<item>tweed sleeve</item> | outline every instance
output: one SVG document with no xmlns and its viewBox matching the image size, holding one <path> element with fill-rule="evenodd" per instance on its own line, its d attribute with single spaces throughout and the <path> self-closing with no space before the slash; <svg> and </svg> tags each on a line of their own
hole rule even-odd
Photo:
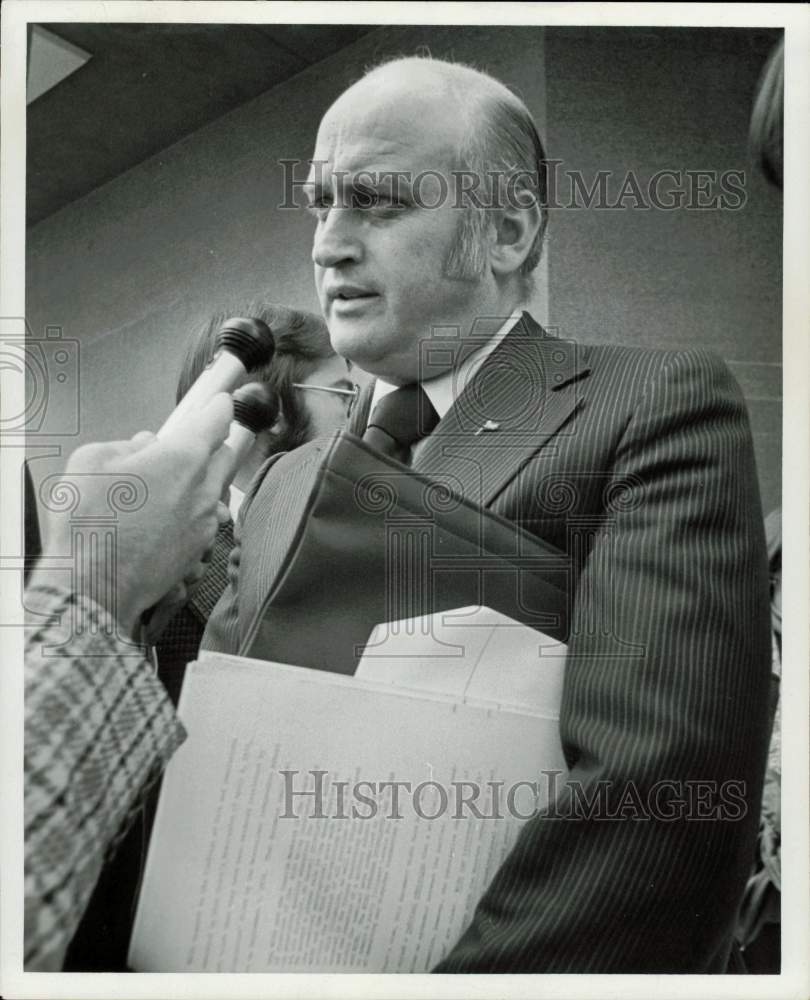
<svg viewBox="0 0 810 1000">
<path fill-rule="evenodd" d="M 118 636 L 114 619 L 93 601 L 46 583 L 36 582 L 26 590 L 26 609 L 38 622 L 27 634 L 25 646 L 25 745 L 24 749 L 25 897 L 25 966 L 27 970 L 57 970 L 89 898 L 108 851 L 124 831 L 146 791 L 186 735 L 163 688 L 144 657 L 142 648 Z M 68 643 L 57 645 L 66 631 L 60 624 L 71 623 Z"/>
</svg>

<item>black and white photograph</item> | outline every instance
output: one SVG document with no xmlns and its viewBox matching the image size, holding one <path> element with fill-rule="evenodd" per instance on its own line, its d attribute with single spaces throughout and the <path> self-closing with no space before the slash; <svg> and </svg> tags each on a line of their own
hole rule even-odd
<svg viewBox="0 0 810 1000">
<path fill-rule="evenodd" d="M 10 997 L 437 996 L 807 997 L 808 871 L 808 310 L 810 10 L 800 5 L 25 2 L 9 0 L 2 10 L 2 590 L 4 798 L 1 995 Z"/>
</svg>

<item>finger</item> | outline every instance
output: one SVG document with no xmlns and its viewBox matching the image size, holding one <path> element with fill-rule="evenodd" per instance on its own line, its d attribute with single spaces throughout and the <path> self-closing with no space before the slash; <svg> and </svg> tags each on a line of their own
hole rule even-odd
<svg viewBox="0 0 810 1000">
<path fill-rule="evenodd" d="M 142 430 L 135 434 L 130 440 L 130 444 L 134 445 L 140 448 L 152 443 L 157 440 L 156 436 L 153 432 Z"/>
<path fill-rule="evenodd" d="M 204 406 L 187 414 L 177 426 L 177 435 L 186 441 L 190 437 L 207 447 L 209 454 L 213 454 L 224 442 L 228 434 L 233 415 L 233 404 L 231 396 L 227 393 L 218 393 Z"/>
<path fill-rule="evenodd" d="M 234 452 L 227 445 L 223 445 L 215 452 L 209 460 L 206 469 L 206 483 L 213 488 L 218 496 L 222 495 L 226 486 L 230 483 L 236 470 L 237 458 Z"/>
<path fill-rule="evenodd" d="M 229 523 L 231 519 L 231 513 L 227 504 L 220 500 L 217 505 L 217 520 L 220 527 L 221 527 Z"/>
<path fill-rule="evenodd" d="M 171 588 L 163 597 L 159 603 L 159 606 L 164 604 L 173 604 L 182 599 L 182 590 L 183 586 L 182 581 L 174 584 Z"/>
<path fill-rule="evenodd" d="M 105 445 L 107 461 L 112 461 L 124 459 L 140 451 L 154 440 L 154 435 L 142 430 L 131 439 L 127 440 L 108 442 Z"/>
<path fill-rule="evenodd" d="M 201 581 L 206 574 L 208 567 L 203 560 L 193 566 L 189 572 L 185 576 L 183 581 L 187 588 Z"/>
<path fill-rule="evenodd" d="M 147 431 L 140 431 L 133 436 L 130 440 L 116 443 L 117 449 L 114 458 L 118 460 L 126 459 L 137 454 L 154 443 L 156 439 L 155 435 L 151 432 Z"/>
<path fill-rule="evenodd" d="M 198 563 L 202 563 L 207 564 L 210 560 L 215 543 L 218 530 L 217 518 L 210 513 L 201 521 L 199 529 L 199 545 L 195 559 L 186 564 L 192 568 Z"/>
<path fill-rule="evenodd" d="M 66 473 L 87 472 L 117 472 L 116 463 L 120 462 L 138 448 L 129 441 L 109 441 L 107 442 L 96 442 L 82 446 L 74 451 L 69 458 L 66 469 Z"/>
<path fill-rule="evenodd" d="M 218 393 L 201 408 L 194 408 L 175 421 L 168 432 L 161 432 L 159 442 L 167 448 L 177 450 L 202 461 L 219 448 L 227 436 L 233 415 L 233 404 L 229 393 Z"/>
</svg>

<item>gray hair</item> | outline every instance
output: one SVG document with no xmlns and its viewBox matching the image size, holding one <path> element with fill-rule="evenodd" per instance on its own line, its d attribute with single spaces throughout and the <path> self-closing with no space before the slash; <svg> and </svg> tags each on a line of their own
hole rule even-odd
<svg viewBox="0 0 810 1000">
<path fill-rule="evenodd" d="M 490 209 L 508 204 L 540 205 L 541 223 L 528 254 L 519 271 L 525 291 L 529 291 L 532 273 L 539 264 L 547 222 L 547 196 L 548 186 L 546 153 L 532 116 L 525 104 L 515 93 L 495 78 L 469 65 L 434 59 L 427 54 L 390 60 L 372 68 L 366 76 L 397 64 L 417 64 L 432 71 L 466 116 L 466 140 L 458 153 L 459 173 L 468 173 L 481 180 L 484 187 L 480 194 L 464 190 L 464 209 L 455 243 L 446 262 L 445 271 L 449 277 L 472 280 L 480 276 L 484 269 L 483 243 L 491 225 Z"/>
</svg>

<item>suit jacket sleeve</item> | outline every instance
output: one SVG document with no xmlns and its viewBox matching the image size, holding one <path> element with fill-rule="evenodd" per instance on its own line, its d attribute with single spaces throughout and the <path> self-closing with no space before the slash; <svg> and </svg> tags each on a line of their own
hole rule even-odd
<svg viewBox="0 0 810 1000">
<path fill-rule="evenodd" d="M 227 566 L 227 582 L 224 592 L 210 614 L 200 645 L 200 649 L 235 655 L 239 654 L 242 630 L 247 624 L 244 619 L 248 617 L 244 611 L 240 620 L 240 571 L 242 563 L 242 549 L 244 542 L 248 512 L 269 471 L 283 452 L 272 456 L 260 467 L 245 493 L 233 530 L 233 542 Z M 273 527 L 262 524 L 259 529 L 263 532 Z"/>
<path fill-rule="evenodd" d="M 437 972 L 721 972 L 754 844 L 767 739 L 767 693 L 769 662 L 767 578 L 763 531 L 747 414 L 737 386 L 722 363 L 704 351 L 670 355 L 640 390 L 614 460 L 614 501 L 576 585 L 560 731 L 570 770 L 548 807 L 526 823 L 516 844 L 476 909 L 474 920 Z"/>
</svg>

